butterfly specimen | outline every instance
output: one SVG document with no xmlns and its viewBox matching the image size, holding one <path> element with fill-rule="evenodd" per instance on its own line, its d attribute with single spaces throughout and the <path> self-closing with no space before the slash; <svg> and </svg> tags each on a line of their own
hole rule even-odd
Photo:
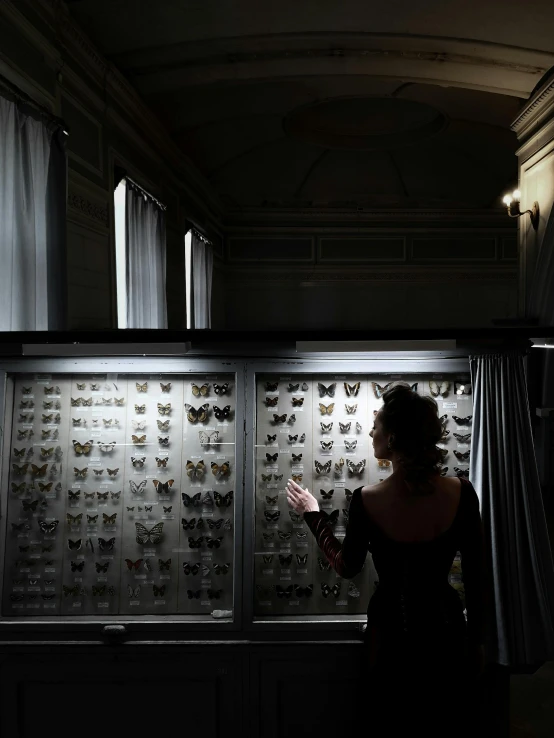
<svg viewBox="0 0 554 738">
<path fill-rule="evenodd" d="M 165 467 L 163 468 L 167 467 L 167 464 L 169 460 L 169 457 L 165 456 L 167 457 L 155 457 L 155 460 L 157 464 L 158 468 Z"/>
<path fill-rule="evenodd" d="M 104 585 L 98 586 L 92 585 L 92 592 L 93 596 L 103 596 L 106 590 L 107 586 L 108 585 Z"/>
<path fill-rule="evenodd" d="M 308 554 L 302 555 L 296 554 L 296 557 L 297 565 L 306 565 L 308 556 Z"/>
<path fill-rule="evenodd" d="M 304 587 L 297 585 L 294 586 L 294 590 L 295 594 L 299 597 L 305 596 L 307 598 L 311 597 L 313 593 L 313 583 Z"/>
<path fill-rule="evenodd" d="M 214 462 L 211 462 L 211 471 L 214 476 L 227 476 L 230 472 L 230 462 L 225 461 L 220 465 Z"/>
<path fill-rule="evenodd" d="M 288 388 L 287 388 L 289 392 L 297 392 L 300 386 L 300 384 L 298 383 L 293 385 L 292 383 L 289 383 Z"/>
<path fill-rule="evenodd" d="M 273 532 L 265 533 L 265 532 L 262 534 L 264 541 L 269 541 L 273 539 L 274 537 L 274 532 L 272 531 Z"/>
<path fill-rule="evenodd" d="M 215 563 L 213 566 L 214 573 L 217 575 L 226 575 L 230 569 L 231 563 L 219 564 Z"/>
<path fill-rule="evenodd" d="M 305 433 L 299 437 L 298 434 L 294 435 L 289 435 L 287 440 L 291 443 L 300 443 L 300 444 L 304 443 L 305 439 Z"/>
<path fill-rule="evenodd" d="M 378 399 L 380 399 L 385 391 L 389 389 L 392 385 L 392 382 L 382 387 L 378 384 L 375 382 L 371 382 L 375 397 Z"/>
<path fill-rule="evenodd" d="M 191 537 L 188 538 L 189 547 L 192 548 L 199 548 L 204 540 L 204 538 L 205 537 L 201 536 L 197 539 L 195 539 Z"/>
<path fill-rule="evenodd" d="M 49 387 L 45 386 L 44 389 L 44 393 L 47 395 L 59 395 L 61 392 L 59 386 Z"/>
<path fill-rule="evenodd" d="M 228 393 L 228 389 L 229 385 L 230 384 L 226 383 L 222 385 L 215 384 L 213 385 L 214 391 L 216 395 L 223 395 Z"/>
<path fill-rule="evenodd" d="M 286 532 L 278 531 L 278 536 L 280 540 L 290 540 L 292 534 L 290 533 L 292 532 Z"/>
<path fill-rule="evenodd" d="M 327 474 L 330 472 L 331 468 L 331 460 L 329 460 L 325 463 L 323 464 L 316 460 L 314 462 L 315 469 L 317 474 Z"/>
<path fill-rule="evenodd" d="M 348 590 L 347 592 L 348 596 L 355 598 L 357 598 L 360 596 L 360 592 L 353 582 L 349 582 L 348 586 Z"/>
<path fill-rule="evenodd" d="M 210 493 L 208 490 L 202 499 L 202 505 L 207 506 L 213 506 L 213 501 L 211 498 Z"/>
<path fill-rule="evenodd" d="M 278 382 L 273 383 L 267 382 L 265 384 L 265 391 L 268 392 L 277 392 Z"/>
<path fill-rule="evenodd" d="M 193 590 L 188 589 L 187 591 L 187 595 L 189 599 L 199 599 L 201 594 L 201 590 L 191 591 Z"/>
<path fill-rule="evenodd" d="M 87 523 L 90 524 L 96 524 L 98 519 L 98 514 L 94 515 L 91 515 L 87 514 Z"/>
<path fill-rule="evenodd" d="M 275 585 L 275 590 L 278 597 L 281 598 L 290 599 L 293 591 L 293 585 L 290 585 L 286 588 L 284 588 L 280 585 Z"/>
<path fill-rule="evenodd" d="M 208 548 L 220 548 L 221 543 L 223 540 L 223 536 L 218 537 L 214 539 L 215 538 L 206 538 L 206 541 Z"/>
<path fill-rule="evenodd" d="M 68 549 L 71 550 L 80 550 L 82 546 L 82 539 L 79 539 L 75 541 L 68 539 Z"/>
<path fill-rule="evenodd" d="M 104 538 L 99 537 L 98 540 L 99 547 L 101 551 L 113 551 L 116 539 L 113 537 L 106 541 Z"/>
<path fill-rule="evenodd" d="M 292 480 L 300 484 L 302 482 L 303 478 L 303 474 L 301 473 L 299 474 L 291 474 L 291 476 Z"/>
<path fill-rule="evenodd" d="M 124 404 L 124 398 L 115 398 L 114 396 L 114 401 L 116 406 L 123 406 Z"/>
<path fill-rule="evenodd" d="M 97 400 L 95 404 L 97 405 L 101 404 L 107 406 L 108 406 L 112 405 L 113 399 L 111 398 L 102 398 L 101 401 Z M 84 401 L 83 404 L 85 404 Z"/>
<path fill-rule="evenodd" d="M 441 460 L 443 463 L 445 459 L 448 454 L 448 449 L 445 449 L 437 448 L 438 451 L 441 456 Z"/>
<path fill-rule="evenodd" d="M 107 468 L 108 475 L 112 477 L 115 477 L 119 471 L 119 468 L 113 469 Z"/>
<path fill-rule="evenodd" d="M 273 414 L 274 422 L 277 423 L 282 423 L 286 422 L 288 416 L 285 414 L 281 415 Z"/>
<path fill-rule="evenodd" d="M 169 444 L 169 437 L 164 437 L 158 436 L 158 442 L 160 446 L 165 446 L 166 448 Z"/>
<path fill-rule="evenodd" d="M 268 433 L 267 437 L 266 444 L 271 444 L 276 441 L 277 436 L 276 435 L 269 435 Z M 289 435 L 289 439 L 291 438 Z"/>
<path fill-rule="evenodd" d="M 22 390 L 22 394 L 26 395 L 32 393 L 32 387 L 24 387 L 23 385 Z"/>
<path fill-rule="evenodd" d="M 350 441 L 346 440 L 345 440 L 344 444 L 347 452 L 351 452 L 355 450 L 357 446 L 357 440 Z"/>
<path fill-rule="evenodd" d="M 291 454 L 292 464 L 299 463 L 303 460 L 302 459 L 303 454 L 293 454 L 295 453 Z"/>
<path fill-rule="evenodd" d="M 345 409 L 347 414 L 354 414 L 357 410 L 357 404 L 351 405 L 345 404 Z"/>
<path fill-rule="evenodd" d="M 95 562 L 95 566 L 97 574 L 98 573 L 107 573 L 110 564 L 109 560 L 108 562 L 102 563 Z"/>
<path fill-rule="evenodd" d="M 458 442 L 463 443 L 467 443 L 470 441 L 471 437 L 471 433 L 463 434 L 453 433 L 454 438 L 456 438 Z"/>
<path fill-rule="evenodd" d="M 366 464 L 366 460 L 364 459 L 357 463 L 354 463 L 352 460 L 348 459 L 346 463 L 349 473 L 357 475 L 363 473 Z"/>
<path fill-rule="evenodd" d="M 232 503 L 234 491 L 231 491 L 223 495 L 214 490 L 214 497 L 215 503 L 217 507 L 229 507 Z"/>
<path fill-rule="evenodd" d="M 75 562 L 76 561 L 71 561 L 71 570 L 72 572 L 79 571 L 77 572 L 82 572 L 85 565 L 85 561 Z"/>
<path fill-rule="evenodd" d="M 135 412 L 138 414 L 144 414 L 146 411 L 146 404 L 140 405 L 135 404 Z"/>
<path fill-rule="evenodd" d="M 18 485 L 17 484 L 12 482 L 11 484 L 12 488 L 12 492 L 18 494 L 26 491 L 26 487 L 27 487 L 26 483 L 22 483 Z"/>
<path fill-rule="evenodd" d="M 128 595 L 131 599 L 135 598 L 135 599 L 139 597 L 141 592 L 141 586 L 139 585 L 134 588 L 128 584 L 127 589 Z"/>
<path fill-rule="evenodd" d="M 18 428 L 17 434 L 18 440 L 21 440 L 25 438 L 29 438 L 33 435 L 33 431 L 31 430 L 19 430 Z M 42 430 L 42 438 L 46 438 L 50 436 L 50 430 L 45 430 L 47 431 Z"/>
<path fill-rule="evenodd" d="M 24 512 L 25 511 L 35 511 L 38 505 L 39 501 L 40 500 L 35 500 L 31 502 L 27 502 L 23 500 L 22 499 L 22 504 Z"/>
<path fill-rule="evenodd" d="M 148 381 L 143 384 L 136 382 L 136 389 L 138 393 L 146 393 L 148 388 Z"/>
<path fill-rule="evenodd" d="M 108 496 L 108 491 L 104 492 L 97 491 L 97 498 L 100 500 L 107 500 Z"/>
<path fill-rule="evenodd" d="M 322 431 L 322 432 L 326 433 L 331 432 L 333 425 L 333 423 L 326 424 L 322 422 L 320 424 Z"/>
<path fill-rule="evenodd" d="M 342 511 L 344 519 L 346 524 L 348 524 L 349 520 L 349 512 L 348 508 L 343 508 Z"/>
<path fill-rule="evenodd" d="M 190 562 L 183 562 L 183 571 L 185 575 L 195 575 L 199 572 L 200 568 L 200 564 L 198 563 L 191 564 Z"/>
<path fill-rule="evenodd" d="M 389 460 L 385 459 L 378 459 L 377 462 L 379 468 L 389 468 L 392 464 L 393 463 Z"/>
<path fill-rule="evenodd" d="M 278 520 L 280 517 L 280 511 L 271 512 L 266 510 L 264 513 L 265 519 L 270 522 L 274 522 Z"/>
<path fill-rule="evenodd" d="M 82 513 L 78 513 L 80 514 L 74 516 L 68 513 L 66 513 L 67 517 L 67 523 L 71 525 L 79 525 L 81 522 L 83 515 Z"/>
<path fill-rule="evenodd" d="M 358 382 L 353 385 L 349 385 L 348 383 L 344 382 L 344 387 L 346 394 L 348 397 L 353 396 L 357 396 L 360 388 L 360 382 Z"/>
<path fill-rule="evenodd" d="M 86 424 L 86 420 L 81 418 L 72 418 L 72 423 L 74 427 L 78 427 L 85 426 Z"/>
<path fill-rule="evenodd" d="M 320 443 L 321 449 L 324 451 L 329 451 L 332 449 L 333 445 L 333 441 L 325 441 L 321 440 Z"/>
<path fill-rule="evenodd" d="M 153 587 L 153 593 L 155 597 L 161 597 L 165 594 L 166 585 L 158 586 L 154 584 Z"/>
<path fill-rule="evenodd" d="M 134 512 L 135 508 L 134 506 L 130 507 L 128 506 L 126 507 L 127 511 L 132 512 Z"/>
<path fill-rule="evenodd" d="M 350 502 L 352 498 L 354 492 L 348 489 L 345 489 L 345 495 L 347 502 Z"/>
<path fill-rule="evenodd" d="M 181 521 L 183 530 L 192 530 L 196 528 L 199 529 L 204 527 L 204 520 L 200 517 L 199 519 L 193 518 L 189 520 L 182 518 Z"/>
<path fill-rule="evenodd" d="M 322 398 L 326 396 L 333 397 L 335 396 L 336 382 L 326 387 L 322 383 L 318 383 L 319 396 Z"/>
<path fill-rule="evenodd" d="M 192 394 L 196 397 L 203 396 L 207 396 L 209 393 L 209 388 L 210 384 L 206 383 L 199 387 L 195 383 L 191 383 L 192 390 Z"/>
<path fill-rule="evenodd" d="M 162 392 L 165 393 L 169 393 L 171 389 L 172 383 L 170 382 L 166 384 L 164 384 L 160 382 L 160 387 Z"/>
<path fill-rule="evenodd" d="M 302 407 L 304 402 L 304 398 L 302 397 L 300 398 L 292 397 L 292 406 L 295 407 Z"/>
<path fill-rule="evenodd" d="M 458 477 L 469 477 L 469 469 L 461 469 L 457 467 L 454 467 L 454 471 Z"/>
<path fill-rule="evenodd" d="M 459 396 L 462 395 L 469 395 L 471 392 L 471 384 L 468 382 L 460 383 L 455 381 L 455 394 Z"/>
<path fill-rule="evenodd" d="M 278 461 L 277 460 L 279 455 L 278 452 L 274 454 L 272 454 L 266 453 L 266 463 L 270 463 Z"/>
<path fill-rule="evenodd" d="M 191 497 L 187 493 L 182 493 L 182 501 L 185 506 L 201 506 L 201 493 L 199 492 Z"/>
<path fill-rule="evenodd" d="M 131 462 L 134 468 L 143 468 L 146 460 L 146 456 L 136 457 L 132 456 L 131 458 Z"/>
<path fill-rule="evenodd" d="M 203 460 L 200 461 L 196 464 L 189 460 L 187 460 L 186 467 L 185 466 L 188 477 L 192 479 L 196 478 L 199 479 L 204 475 L 205 471 L 205 464 Z"/>
<path fill-rule="evenodd" d="M 68 492 L 69 500 L 72 501 L 77 501 L 80 496 L 80 490 L 76 491 L 69 490 Z M 91 494 L 94 495 L 94 493 Z"/>
<path fill-rule="evenodd" d="M 469 450 L 463 453 L 456 450 L 454 450 L 454 454 L 458 460 L 463 462 L 468 460 L 470 456 L 470 452 Z"/>
<path fill-rule="evenodd" d="M 440 470 L 440 475 L 444 477 L 447 473 L 448 471 L 448 467 L 445 467 Z"/>
<path fill-rule="evenodd" d="M 272 474 L 266 474 L 262 473 L 261 476 L 263 482 L 270 482 L 272 477 Z"/>
<path fill-rule="evenodd" d="M 302 521 L 302 514 L 297 514 L 296 512 L 289 510 L 289 515 L 293 523 L 297 523 Z"/>
<path fill-rule="evenodd" d="M 331 405 L 325 406 L 324 404 L 320 403 L 319 404 L 319 409 L 321 414 L 323 415 L 328 414 L 326 415 L 330 415 L 333 413 L 334 407 L 334 403 L 329 404 Z"/>
<path fill-rule="evenodd" d="M 160 480 L 156 479 L 152 480 L 157 493 L 160 494 L 170 494 L 170 489 L 173 485 L 175 479 L 171 479 L 164 482 Z"/>
<path fill-rule="evenodd" d="M 321 583 L 321 590 L 324 597 L 327 598 L 329 594 L 333 594 L 336 600 L 340 593 L 341 586 L 339 582 L 332 587 L 328 587 L 330 586 L 325 583 Z"/>
<path fill-rule="evenodd" d="M 265 399 L 265 403 L 267 407 L 277 407 L 279 397 L 277 396 L 274 397 L 266 397 Z"/>
<path fill-rule="evenodd" d="M 465 425 L 471 422 L 472 418 L 472 415 L 461 418 L 457 416 L 451 416 L 458 425 Z"/>
<path fill-rule="evenodd" d="M 151 512 L 152 510 L 152 505 L 149 506 L 145 504 L 144 509 L 147 512 Z M 139 509 L 140 511 L 140 508 Z"/>
<path fill-rule="evenodd" d="M 320 493 L 323 499 L 326 500 L 330 500 L 334 493 L 333 489 L 326 491 L 322 489 L 320 489 Z"/>
<path fill-rule="evenodd" d="M 210 433 L 203 431 L 199 431 L 199 438 L 200 444 L 208 446 L 210 445 L 214 446 L 219 444 L 219 431 L 217 430 Z M 275 440 L 276 436 L 272 439 Z"/>
<path fill-rule="evenodd" d="M 169 560 L 164 561 L 161 559 L 158 560 L 159 570 L 162 571 L 166 570 L 169 571 L 171 564 L 171 558 L 167 559 Z"/>
<path fill-rule="evenodd" d="M 158 413 L 161 415 L 169 415 L 171 411 L 172 407 L 170 403 L 164 405 L 160 403 L 157 404 Z"/>
<path fill-rule="evenodd" d="M 185 409 L 187 413 L 187 417 L 188 421 L 192 423 L 200 422 L 204 422 L 208 419 L 209 405 L 210 404 L 206 403 L 197 409 L 189 404 L 185 404 Z"/>
<path fill-rule="evenodd" d="M 429 380 L 429 386 L 430 392 L 433 397 L 437 397 L 441 396 L 446 398 L 450 389 L 450 382 L 446 381 L 441 382 L 437 382 L 433 380 Z"/>
<path fill-rule="evenodd" d="M 113 513 L 112 515 L 108 515 L 105 513 L 103 513 L 103 521 L 104 525 L 114 525 L 117 517 L 117 513 Z"/>
<path fill-rule="evenodd" d="M 88 455 L 92 448 L 94 441 L 90 440 L 83 444 L 77 440 L 73 440 L 73 446 L 74 452 L 78 455 Z"/>
<path fill-rule="evenodd" d="M 259 597 L 267 598 L 272 596 L 273 590 L 271 586 L 267 587 L 269 586 L 256 585 L 256 590 Z"/>
<path fill-rule="evenodd" d="M 99 446 L 101 452 L 106 453 L 111 453 L 115 448 L 116 444 L 115 440 L 111 442 L 107 443 L 98 442 L 98 448 Z"/>
<path fill-rule="evenodd" d="M 157 544 L 162 540 L 163 527 L 164 523 L 162 522 L 157 523 L 149 530 L 142 524 L 138 522 L 135 522 L 136 532 L 136 542 L 142 545 L 150 543 L 153 544 Z"/>
<path fill-rule="evenodd" d="M 17 475 L 25 475 L 27 472 L 29 465 L 28 463 L 22 464 L 24 465 L 20 465 L 13 463 L 12 464 L 13 473 Z"/>
<path fill-rule="evenodd" d="M 65 585 L 63 585 L 63 592 L 66 597 L 70 595 L 73 596 L 79 596 L 79 594 L 83 594 L 85 591 L 81 589 L 79 585 L 75 585 L 70 587 Z"/>
<path fill-rule="evenodd" d="M 52 448 L 42 448 L 40 449 L 42 458 L 47 458 L 51 456 L 52 455 L 54 451 L 54 447 L 50 447 Z"/>
<path fill-rule="evenodd" d="M 207 522 L 209 529 L 219 529 L 223 526 L 224 530 L 229 530 L 231 526 L 230 525 L 230 519 L 225 520 L 221 518 L 216 521 L 214 521 L 208 518 L 206 522 Z"/>
<path fill-rule="evenodd" d="M 129 571 L 133 570 L 138 571 L 143 561 L 143 559 L 141 558 L 133 562 L 133 561 L 127 558 L 126 557 L 125 562 Z"/>
<path fill-rule="evenodd" d="M 132 434 L 131 439 L 132 439 L 132 443 L 136 445 L 144 445 L 146 441 L 146 435 L 137 436 L 137 435 Z"/>
<path fill-rule="evenodd" d="M 144 429 L 146 425 L 146 421 L 144 420 L 139 421 L 133 420 L 132 421 L 132 425 L 135 430 L 144 430 Z"/>
<path fill-rule="evenodd" d="M 218 406 L 213 406 L 213 411 L 215 416 L 217 420 L 224 420 L 229 418 L 231 413 L 231 409 L 230 405 L 227 405 L 222 408 L 216 407 Z"/>
<path fill-rule="evenodd" d="M 271 564 L 273 560 L 273 554 L 269 554 L 271 555 L 263 555 L 263 560 L 264 564 Z"/>
</svg>

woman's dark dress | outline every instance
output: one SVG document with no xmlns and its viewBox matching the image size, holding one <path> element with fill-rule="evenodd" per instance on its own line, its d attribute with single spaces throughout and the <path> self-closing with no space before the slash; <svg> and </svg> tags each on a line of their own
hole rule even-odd
<svg viewBox="0 0 554 738">
<path fill-rule="evenodd" d="M 458 510 L 450 529 L 430 541 L 405 543 L 392 540 L 371 518 L 364 507 L 360 487 L 353 492 L 345 538 L 342 543 L 336 538 L 324 511 L 305 513 L 304 517 L 324 554 L 339 576 L 350 579 L 361 571 L 369 550 L 380 582 L 368 606 L 368 625 L 365 636 L 368 660 L 372 665 L 368 673 L 374 729 L 372 735 L 395 735 L 394 730 L 422 728 L 425 735 L 463 736 L 473 723 L 471 715 L 472 684 L 467 672 L 466 657 L 467 643 L 483 643 L 483 538 L 478 498 L 470 481 L 463 479 Z M 459 596 L 447 581 L 454 557 L 459 550 L 461 554 L 467 614 L 467 625 Z M 379 734 L 377 725 L 387 726 Z"/>
</svg>

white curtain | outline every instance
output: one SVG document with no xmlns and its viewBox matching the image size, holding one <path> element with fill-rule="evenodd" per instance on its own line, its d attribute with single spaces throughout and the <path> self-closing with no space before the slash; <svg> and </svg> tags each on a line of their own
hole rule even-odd
<svg viewBox="0 0 554 738">
<path fill-rule="evenodd" d="M 213 261 L 213 249 L 212 245 L 204 241 L 192 229 L 191 248 L 191 266 L 192 276 L 191 280 L 193 317 L 192 328 L 211 328 L 211 304 Z"/>
<path fill-rule="evenodd" d="M 166 234 L 165 213 L 156 203 L 141 192 L 127 179 L 125 216 L 126 246 L 127 310 L 127 328 L 156 329 L 167 328 L 166 283 Z"/>
<path fill-rule="evenodd" d="M 25 106 L 0 96 L 0 331 L 65 329 L 66 311 L 66 249 L 65 245 L 66 171 L 65 135 L 57 124 L 45 122 Z"/>
<path fill-rule="evenodd" d="M 473 430 L 471 442 L 470 478 L 479 496 L 487 550 L 487 574 L 492 602 L 486 627 L 485 647 L 488 651 L 487 660 L 507 666 L 537 665 L 541 661 L 554 659 L 554 567 L 534 450 L 522 354 L 516 351 L 492 355 L 469 356 L 473 391 Z"/>
</svg>

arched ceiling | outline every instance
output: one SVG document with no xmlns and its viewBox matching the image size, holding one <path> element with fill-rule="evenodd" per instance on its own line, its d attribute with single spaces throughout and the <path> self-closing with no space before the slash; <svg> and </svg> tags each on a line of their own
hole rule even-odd
<svg viewBox="0 0 554 738">
<path fill-rule="evenodd" d="M 241 0 L 65 0 L 74 18 L 100 49 L 123 72 L 162 121 L 173 138 L 208 179 L 227 210 L 353 206 L 358 207 L 434 207 L 483 208 L 499 206 L 502 190 L 517 181 L 516 140 L 508 125 L 546 71 L 554 65 L 554 2 L 543 0 L 528 0 L 524 3 L 495 0 L 427 0 L 423 3 L 395 0 L 377 4 L 362 0 L 282 0 L 278 3 Z"/>
</svg>

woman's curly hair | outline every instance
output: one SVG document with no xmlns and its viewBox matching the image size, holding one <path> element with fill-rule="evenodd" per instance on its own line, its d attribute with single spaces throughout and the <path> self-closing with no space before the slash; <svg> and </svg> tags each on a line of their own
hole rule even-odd
<svg viewBox="0 0 554 738">
<path fill-rule="evenodd" d="M 432 397 L 419 395 L 411 389 L 410 385 L 404 382 L 399 382 L 383 393 L 383 406 L 378 413 L 385 432 L 392 434 L 391 446 L 399 455 L 399 461 L 405 472 L 405 479 L 412 486 L 414 493 L 424 495 L 433 492 L 433 487 L 430 482 L 431 477 L 439 472 L 443 457 L 437 445 L 443 435 L 444 429 L 438 415 L 438 404 Z"/>
</svg>

